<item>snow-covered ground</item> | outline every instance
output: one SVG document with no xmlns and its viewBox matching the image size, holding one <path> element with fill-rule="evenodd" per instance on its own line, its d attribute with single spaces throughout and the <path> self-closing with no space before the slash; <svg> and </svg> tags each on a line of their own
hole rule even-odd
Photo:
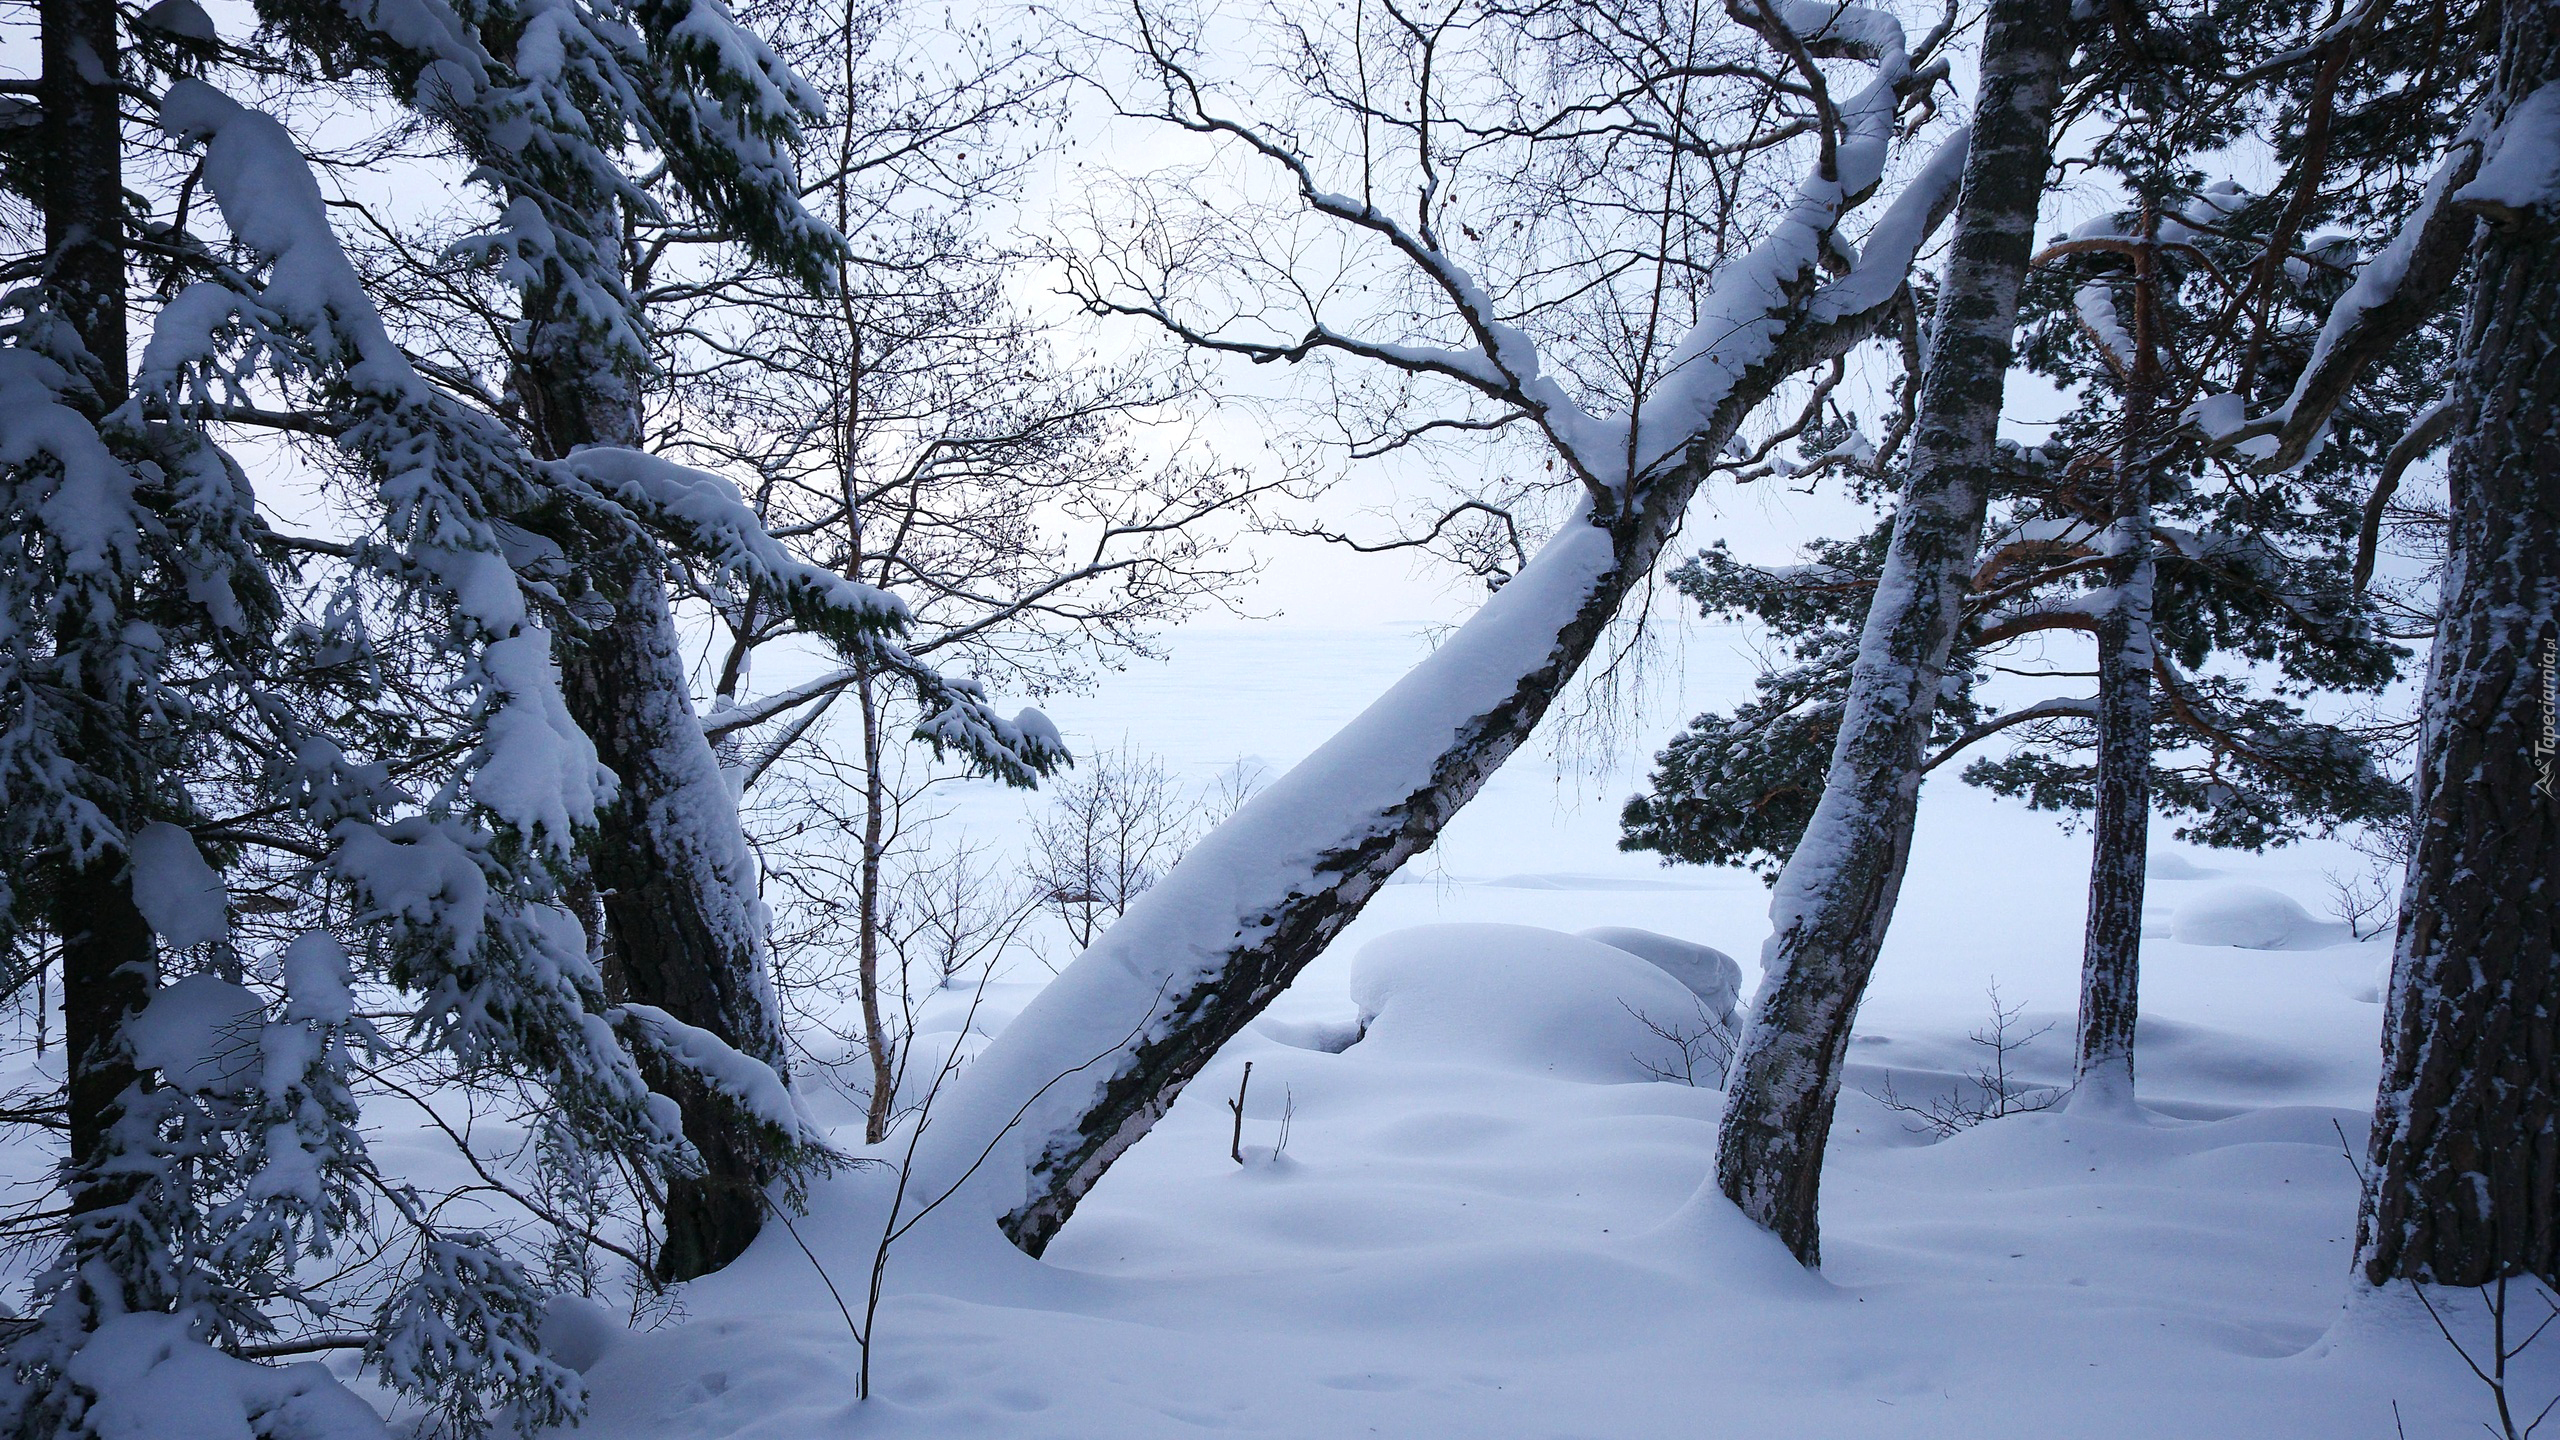
<svg viewBox="0 0 2560 1440">
<path fill-rule="evenodd" d="M 1808 1274 L 1708 1187 L 1720 1095 L 1648 1076 L 1661 1059 L 1630 1012 L 1665 1004 L 1662 974 L 1583 944 L 1481 926 L 1636 926 L 1728 950 L 1755 984 L 1768 893 L 1755 878 L 1615 853 L 1613 814 L 1633 774 L 1568 784 L 1524 754 L 1107 1176 L 1038 1263 L 978 1227 L 918 1234 L 892 1254 L 869 1403 L 854 1401 L 855 1347 L 829 1281 L 858 1314 L 870 1248 L 861 1175 L 820 1185 L 794 1235 L 772 1229 L 739 1264 L 684 1290 L 675 1322 L 612 1339 L 591 1369 L 594 1437 L 1143 1437 L 1243 1433 L 1291 1437 L 2016 1436 L 2447 1436 L 2477 1432 L 2488 1394 L 2414 1303 L 2354 1293 L 2348 1271 L 2359 1156 L 2377 1069 L 2381 943 L 2347 943 L 2322 872 L 2359 863 L 2338 845 L 2232 857 L 2163 844 L 2155 856 L 2139 1064 L 2148 1125 L 2030 1112 L 1934 1140 L 1872 1096 L 1942 1094 L 1977 1063 L 1993 979 L 2025 1029 L 2054 1024 L 2016 1057 L 2029 1084 L 2067 1075 L 2087 849 L 2052 821 L 1942 780 L 1929 791 L 1900 912 L 1860 1026 L 1824 1184 L 1825 1271 Z M 1241 755 L 1286 765 L 1400 672 L 1421 644 L 1400 630 L 1319 634 L 1278 630 L 1185 633 L 1171 669 L 1116 677 L 1095 700 L 1055 707 L 1071 736 L 1136 739 L 1198 777 Z M 1642 755 L 1691 707 L 1738 693 L 1749 662 L 1717 631 L 1692 644 L 1687 678 L 1624 748 Z M 2511 1372 L 2527 1415 L 2560 1389 L 2560 1340 L 2545 1341 Z M 962 805 L 972 827 L 1001 826 L 1018 800 L 988 791 Z M 1243 1167 L 1230 1160 L 1230 1099 L 1249 1060 Z M 1028 984 L 993 986 L 978 1017 L 990 1029 L 1027 998 Z M 2458 1334 L 2479 1329 L 2465 1296 L 2442 1296 Z M 1355 991 L 1377 1012 L 1365 1039 L 1332 1053 L 1362 1018 Z M 963 997 L 942 1004 L 945 1044 Z"/>
</svg>

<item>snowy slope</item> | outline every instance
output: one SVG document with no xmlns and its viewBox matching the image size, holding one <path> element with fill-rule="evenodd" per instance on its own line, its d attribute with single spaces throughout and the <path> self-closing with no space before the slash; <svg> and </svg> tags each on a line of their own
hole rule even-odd
<svg viewBox="0 0 2560 1440">
<path fill-rule="evenodd" d="M 1970 1066 L 1992 976 L 2029 1025 L 2060 1022 L 2019 1057 L 2029 1082 L 2067 1075 L 2086 842 L 2021 809 L 1945 784 L 1926 803 L 1902 913 L 1862 1023 L 1825 1185 L 1826 1274 L 1807 1275 L 1707 1189 L 1719 1095 L 1647 1079 L 1610 1007 L 1659 1001 L 1660 977 L 1562 936 L 1505 940 L 1482 921 L 1569 931 L 1629 924 L 1747 954 L 1765 930 L 1766 891 L 1747 875 L 1658 868 L 1610 850 L 1609 802 L 1566 809 L 1525 756 L 1451 832 L 1437 865 L 1392 888 L 1095 1190 L 1040 1263 L 1020 1257 L 984 1227 L 919 1231 L 892 1256 L 870 1403 L 853 1401 L 854 1344 L 820 1270 L 858 1307 L 878 1193 L 857 1173 L 822 1187 L 794 1236 L 774 1230 L 731 1270 L 686 1288 L 682 1323 L 616 1340 L 592 1370 L 595 1436 L 1154 1437 L 1238 1432 L 1280 1436 L 2392 1436 L 2457 1435 L 2488 1414 L 2485 1393 L 2414 1305 L 2352 1295 L 2347 1269 L 2356 1182 L 2338 1132 L 2360 1143 L 2377 1064 L 2376 945 L 2246 949 L 2171 939 L 2179 908 L 2239 882 L 2267 887 L 2325 920 L 2330 848 L 2249 857 L 2190 852 L 2156 865 L 2139 1064 L 2152 1125 L 2028 1113 L 1933 1143 L 1864 1092 L 1926 1093 Z M 1126 727 L 1187 765 L 1215 765 L 1240 738 L 1276 762 L 1293 758 L 1286 725 L 1248 704 L 1221 730 L 1140 697 Z M 1330 1054 L 1358 1018 L 1353 963 L 1370 941 L 1397 931 L 1395 975 L 1358 981 L 1376 1016 L 1370 1037 Z M 2560 1345 L 2519 1362 L 2516 1387 L 2532 1409 L 2560 1388 Z M 1392 668 L 1393 637 L 1349 658 L 1338 638 L 1303 651 L 1333 672 Z M 1272 642 L 1239 641 L 1226 663 L 1277 691 Z M 1245 1167 L 1230 1161 L 1227 1104 L 1249 1059 Z M 1220 660 L 1193 644 L 1184 694 L 1216 697 Z M 1477 1027 L 1409 1025 L 1438 987 Z M 979 1014 L 992 1027 L 1020 1003 L 1010 985 Z M 1305 670 L 1313 713 L 1332 685 Z"/>
</svg>

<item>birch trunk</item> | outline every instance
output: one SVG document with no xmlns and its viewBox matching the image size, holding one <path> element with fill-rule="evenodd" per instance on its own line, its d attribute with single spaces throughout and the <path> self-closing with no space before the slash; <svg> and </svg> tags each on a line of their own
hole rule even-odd
<svg viewBox="0 0 2560 1440">
<path fill-rule="evenodd" d="M 1898 311 L 1912 254 L 1942 219 L 1956 191 L 1964 148 L 1952 142 L 1896 200 L 1871 233 L 1858 269 L 1826 286 L 1820 276 L 1824 228 L 1877 183 L 1820 174 L 1777 236 L 1735 263 L 1736 289 L 1707 296 L 1716 350 L 1702 353 L 1667 454 L 1604 511 L 1578 510 L 1525 568 L 1433 653 L 1346 728 L 1201 841 L 967 1065 L 934 1105 L 904 1193 L 946 1198 L 974 1179 L 976 1198 L 954 1210 L 991 1215 L 1019 1247 L 1038 1255 L 1105 1170 L 1162 1116 L 1188 1081 L 1342 931 L 1401 864 L 1422 850 L 1539 723 L 1678 528 L 1687 503 L 1743 420 L 1786 378 L 1843 353 Z"/>
<path fill-rule="evenodd" d="M 880 985 L 883 862 L 885 857 L 888 799 L 882 764 L 885 749 L 882 710 L 875 675 L 866 660 L 857 657 L 853 685 L 859 705 L 864 763 L 864 818 L 862 858 L 858 883 L 858 985 L 872 1084 L 864 1128 L 867 1144 L 884 1141 L 896 1112 L 899 1065 L 895 1052 L 901 1040 L 887 1026 Z"/>
<path fill-rule="evenodd" d="M 571 563 L 613 607 L 613 617 L 555 646 L 566 704 L 620 784 L 584 854 L 604 920 L 602 967 L 609 997 L 653 1005 L 788 1075 L 779 1009 L 772 990 L 763 909 L 732 792 L 698 720 L 656 544 L 642 534 L 563 527 Z M 779 1173 L 774 1159 L 699 1079 L 652 1060 L 645 1065 L 652 1086 L 675 1099 L 704 1170 L 668 1180 L 664 1238 L 656 1261 L 660 1280 L 679 1281 L 717 1270 L 741 1253 L 761 1228 L 764 1189 Z M 556 338 L 537 320 L 528 371 L 518 382 L 546 450 L 556 457 L 585 444 L 632 444 L 639 438 L 635 407 L 622 378 L 584 351 L 568 324 L 556 323 Z"/>
<path fill-rule="evenodd" d="M 1771 1230 L 1807 1265 L 1819 1265 L 1818 1200 L 1820 1173 L 1852 1025 L 1893 910 L 1909 850 L 1926 742 L 1982 531 L 2020 288 L 2033 250 L 2034 224 L 2050 160 L 2050 121 L 2070 55 L 2069 6 L 2061 0 L 2000 0 L 1989 10 L 1979 101 L 1905 484 L 1883 572 L 1865 624 L 1828 781 L 1812 822 L 1776 885 L 1762 987 L 1729 1090 L 1717 1161 L 1717 1185 L 1752 1219 Z"/>
<path fill-rule="evenodd" d="M 2560 697 L 2560 341 L 2560 202 L 2499 176 L 2548 169 L 2548 127 L 2560 80 L 2560 4 L 2522 0 L 2504 7 L 2493 111 L 2512 150 L 2492 153 L 2476 181 L 2453 197 L 2489 219 L 2477 238 L 2454 398 L 2462 410 L 2448 466 L 2454 513 L 2443 612 L 2429 669 L 2415 797 L 2417 836 L 2406 880 L 2358 1243 L 2360 1271 L 2370 1284 L 2405 1278 L 2469 1287 L 2521 1272 L 2560 1282 L 2560 911 L 2560 797 L 2555 797 L 2554 708 Z"/>
</svg>

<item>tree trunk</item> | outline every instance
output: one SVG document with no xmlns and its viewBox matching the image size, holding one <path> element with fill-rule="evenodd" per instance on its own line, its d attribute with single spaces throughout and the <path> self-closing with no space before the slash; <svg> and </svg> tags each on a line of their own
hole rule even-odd
<svg viewBox="0 0 2560 1440">
<path fill-rule="evenodd" d="M 2109 539 L 2108 575 L 2113 596 L 2097 623 L 2098 685 L 2096 796 L 2072 1105 L 2076 1108 L 2128 1108 L 2132 1105 L 2142 911 L 2145 896 L 2152 731 L 2152 623 L 2155 565 L 2150 533 L 2150 464 L 2139 458 L 2121 467 L 2117 519 Z"/>
<path fill-rule="evenodd" d="M 48 289 L 89 354 L 85 377 L 96 391 L 94 405 L 66 395 L 95 421 L 125 400 L 128 361 L 121 172 L 121 123 L 115 86 L 119 17 L 109 0 L 42 0 L 40 93 L 45 133 L 41 176 L 52 274 Z M 54 874 L 50 921 L 62 946 L 71 1208 L 76 1216 L 121 1203 L 132 1195 L 141 1177 L 111 1169 L 123 1097 L 142 1080 L 122 1033 L 124 1020 L 147 1004 L 156 985 L 156 939 L 132 899 L 126 856 L 119 845 L 84 860 L 66 853 Z M 56 636 L 61 655 L 78 658 L 79 722 L 65 747 L 87 777 L 83 795 L 127 835 L 145 821 L 150 784 L 142 769 L 141 712 L 118 654 L 123 637 L 95 631 L 84 614 L 66 618 Z M 92 1234 L 75 1226 L 75 1250 Z"/>
<path fill-rule="evenodd" d="M 1781 382 L 1869 337 L 1901 303 L 1899 286 L 1862 267 L 1831 292 L 1819 289 L 1816 232 L 1800 224 L 1738 264 L 1757 305 L 1768 306 L 1765 276 L 1781 275 L 1784 298 L 1762 326 L 1735 326 L 1679 449 L 1605 514 L 1577 511 L 1535 558 L 1432 654 L 1312 756 L 1256 795 L 1196 846 L 1033 1000 L 940 1094 L 904 1193 L 944 1197 L 972 1179 L 1001 1229 L 1036 1256 L 1107 1168 L 1150 1129 L 1192 1077 L 1338 935 L 1404 861 L 1422 851 L 1538 724 L 1677 529 L 1688 501 L 1742 421 Z M 1862 262 L 1902 276 L 1914 247 L 1942 220 L 1958 177 L 1961 146 L 1953 146 L 1897 199 Z"/>
<path fill-rule="evenodd" d="M 1776 884 L 1763 983 L 1729 1089 L 1717 1160 L 1717 1185 L 1753 1220 L 1773 1231 L 1804 1264 L 1819 1265 L 1818 1194 L 1823 1157 L 1853 1023 L 1894 907 L 1911 843 L 1920 777 L 1940 686 L 1981 539 L 2018 302 L 2050 159 L 2050 119 L 2070 55 L 2069 6 L 2061 0 L 2000 0 L 1990 8 L 1981 91 L 1907 473 L 1884 570 L 1864 628 L 1828 779 L 1814 817 Z"/>
<path fill-rule="evenodd" d="M 895 1112 L 898 1066 L 894 1050 L 898 1042 L 886 1027 L 880 991 L 882 861 L 885 843 L 887 795 L 881 768 L 884 747 L 880 699 L 867 658 L 856 657 L 854 686 L 859 704 L 864 758 L 864 814 L 863 853 L 859 881 L 858 985 L 872 1085 L 865 1126 L 867 1143 L 877 1144 L 885 1139 Z"/>
<path fill-rule="evenodd" d="M 779 1010 L 771 987 L 764 913 L 733 794 L 698 721 L 656 544 L 644 535 L 566 527 L 571 565 L 613 606 L 613 618 L 556 644 L 566 704 L 620 784 L 584 857 L 605 920 L 601 958 L 609 997 L 653 1005 L 788 1075 Z M 761 1228 L 764 1188 L 779 1175 L 776 1160 L 698 1079 L 652 1060 L 645 1065 L 651 1084 L 676 1100 L 704 1171 L 670 1179 L 658 1276 L 671 1283 L 714 1271 L 741 1253 Z M 633 444 L 640 436 L 627 381 L 587 354 L 570 323 L 535 324 L 531 363 L 517 382 L 546 449 L 556 457 L 584 444 Z"/>
<path fill-rule="evenodd" d="M 2509 132 L 2526 154 L 2492 154 L 2475 183 L 2455 196 L 2489 219 L 2477 241 L 2454 398 L 2463 410 L 2448 466 L 2454 513 L 2443 612 L 2428 675 L 2415 803 L 2417 832 L 2405 888 L 2359 1238 L 2359 1267 L 2370 1284 L 2405 1278 L 2468 1286 L 2523 1272 L 2560 1282 L 2560 939 L 2553 897 L 2560 896 L 2560 810 L 2553 738 L 2560 683 L 2560 300 L 2560 203 L 2492 179 L 2549 163 L 2530 123 Z M 2504 124 L 2532 97 L 2549 107 L 2560 79 L 2560 7 L 2548 0 L 2519 0 L 2504 7 L 2493 113 Z"/>
</svg>

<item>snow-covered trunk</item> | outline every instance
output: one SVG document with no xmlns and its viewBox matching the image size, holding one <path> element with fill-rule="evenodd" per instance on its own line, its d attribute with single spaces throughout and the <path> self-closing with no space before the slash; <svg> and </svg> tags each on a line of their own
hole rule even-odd
<svg viewBox="0 0 2560 1440">
<path fill-rule="evenodd" d="M 1819 1264 L 1818 1195 L 1821 1166 L 1852 1025 L 1894 906 L 1908 853 L 1926 742 L 1981 535 L 2017 311 L 2049 160 L 2051 115 L 2070 54 L 2068 0 L 2002 0 L 1991 7 L 1982 61 L 1982 85 L 1905 481 L 1883 574 L 1868 613 L 1825 792 L 1772 897 L 1773 934 L 1763 952 L 1764 979 L 1742 1052 L 1734 1065 L 1719 1143 L 1717 1182 L 1725 1194 L 1808 1264 Z"/>
<path fill-rule="evenodd" d="M 109 0 L 42 0 L 41 13 L 42 191 L 50 273 L 47 289 L 93 362 L 84 377 L 94 389 L 93 404 L 67 395 L 95 420 L 123 402 L 128 384 L 120 111 L 113 59 L 119 54 L 118 11 Z M 113 1170 L 121 1100 L 141 1079 L 122 1034 L 123 1021 L 148 1003 L 156 981 L 155 939 L 132 897 L 124 849 L 110 844 L 85 859 L 65 853 L 54 875 L 50 922 L 62 948 L 71 1206 L 75 1215 L 120 1204 L 142 1177 Z M 67 607 L 54 626 L 58 653 L 79 658 L 76 731 L 57 742 L 87 779 L 82 796 L 126 836 L 144 824 L 151 786 L 140 762 L 142 714 L 113 620 L 83 607 Z M 107 1255 L 103 1273 L 82 1267 L 91 1284 L 116 1271 L 116 1257 Z M 93 1233 L 74 1227 L 75 1248 Z"/>
<path fill-rule="evenodd" d="M 2121 467 L 2116 519 L 2106 537 L 2109 597 L 2096 622 L 2098 662 L 2097 751 L 2091 864 L 2076 1045 L 2075 1107 L 2123 1107 L 2132 1104 L 2142 910 L 2145 891 L 2153 712 L 2152 612 L 2156 569 L 2151 535 L 2150 466 L 2138 459 Z"/>
<path fill-rule="evenodd" d="M 655 1006 L 787 1075 L 787 1056 L 769 970 L 765 916 L 732 790 L 700 726 L 656 542 L 623 526 L 571 524 L 558 530 L 574 568 L 612 608 L 611 619 L 562 638 L 556 647 L 568 708 L 620 785 L 585 851 L 586 879 L 596 891 L 604 921 L 603 973 L 610 998 Z M 709 1273 L 740 1254 L 761 1228 L 764 1187 L 778 1175 L 776 1160 L 698 1076 L 651 1058 L 646 1063 L 651 1084 L 679 1102 L 686 1134 L 704 1161 L 701 1174 L 670 1179 L 658 1274 L 670 1282 Z M 530 363 L 518 382 L 546 449 L 557 456 L 585 444 L 633 444 L 639 428 L 627 381 L 591 350 L 573 322 L 534 323 Z"/>
<path fill-rule="evenodd" d="M 1062 1075 L 1093 1093 L 1030 1135 L 1004 1136 L 1009 1116 L 975 1116 L 952 1123 L 952 1131 L 1023 1146 L 1024 1193 L 1000 1222 L 1015 1242 L 1036 1256 L 1107 1167 L 1163 1115 L 1185 1084 L 1329 944 L 1405 861 L 1429 848 L 1441 829 L 1523 742 L 1589 655 L 1635 581 L 1650 569 L 1703 473 L 1687 461 L 1653 488 L 1643 509 L 1603 527 L 1578 512 L 1532 562 L 1432 655 L 1314 755 L 1258 795 L 1147 892 L 1013 1023 L 1067 1022 L 1083 1034 L 1016 1051 L 990 1048 L 970 1068 L 1009 1063 L 1028 1067 L 983 1094 L 1022 1102 Z M 1078 992 L 1120 990 L 1146 976 L 1117 956 L 1163 950 L 1185 961 L 1131 1006 Z M 1695 453 L 1714 455 L 1731 424 Z M 1109 1072 L 1090 1081 L 1086 1064 Z"/>
<path fill-rule="evenodd" d="M 2359 1238 L 2359 1268 L 2372 1284 L 2407 1277 L 2471 1286 L 2514 1272 L 2560 1281 L 2560 892 L 2560 800 L 2554 737 L 2560 686 L 2560 253 L 2553 155 L 2560 152 L 2560 5 L 2534 0 L 2504 7 L 2496 89 L 2497 147 L 2455 200 L 2490 219 L 2477 241 L 2454 394 L 2463 411 L 2448 464 L 2453 514 L 2443 608 L 2428 677 L 2415 801 L 2417 831 L 2404 892 Z"/>
<path fill-rule="evenodd" d="M 1623 603 L 1677 531 L 1688 502 L 1744 419 L 1783 380 L 1870 336 L 1894 304 L 1890 285 L 1867 308 L 1776 333 L 1743 360 L 1680 452 L 1608 517 L 1580 507 L 1516 577 L 1359 717 L 1195 845 L 978 1055 L 941 1096 L 919 1145 L 909 1194 L 941 1195 L 977 1176 L 1005 1234 L 1037 1256 L 1102 1174 L 1164 1114 L 1190 1079 L 1348 925 L 1403 863 L 1421 852 L 1531 733 L 1594 650 Z"/>
<path fill-rule="evenodd" d="M 912 1166 L 899 1168 L 899 1194 L 968 1225 L 989 1217 L 1022 1248 L 1037 1255 L 1112 1163 L 1151 1128 L 1200 1069 L 1337 937 L 1404 862 L 1423 850 L 1540 723 L 1676 532 L 1691 498 L 1748 416 L 1786 379 L 1844 354 L 1900 309 L 1912 258 L 1948 212 L 1965 173 L 1963 142 L 1946 142 L 1879 215 L 1849 272 L 1826 282 L 1825 260 L 1847 255 L 1834 234 L 1843 214 L 1878 189 L 1894 140 L 1901 85 L 1912 78 L 1892 23 L 1860 10 L 1880 74 L 1842 113 L 1855 117 L 1854 142 L 1828 151 L 1781 221 L 1752 250 L 1721 267 L 1666 382 L 1634 417 L 1593 418 L 1546 380 L 1529 378 L 1561 447 L 1586 470 L 1586 498 L 1527 565 L 1425 659 L 1334 737 L 1198 842 L 962 1069 L 917 1122 Z M 1471 374 L 1537 377 L 1542 369 L 1524 335 L 1491 324 L 1483 351 L 1460 358 Z M 1429 261 L 1459 293 L 1477 293 L 1462 269 Z M 1308 198 L 1321 209 L 1351 203 L 1321 193 Z"/>
</svg>

